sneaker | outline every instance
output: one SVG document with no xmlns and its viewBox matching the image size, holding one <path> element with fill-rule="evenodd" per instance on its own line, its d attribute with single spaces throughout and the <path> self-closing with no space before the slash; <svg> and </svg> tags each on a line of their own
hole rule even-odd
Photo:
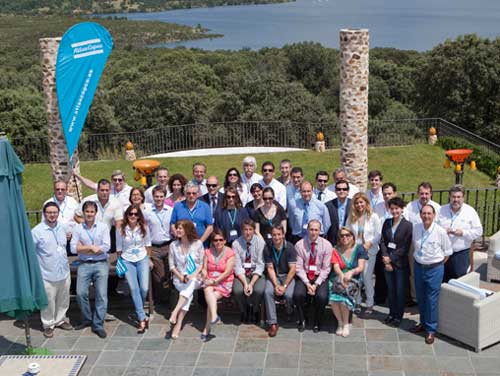
<svg viewBox="0 0 500 376">
<path fill-rule="evenodd" d="M 45 328 L 43 334 L 45 338 L 53 338 L 54 334 L 54 328 Z"/>
<path fill-rule="evenodd" d="M 68 322 L 65 322 L 61 323 L 61 324 L 56 327 L 58 328 L 66 331 L 70 331 L 73 330 L 73 326 Z"/>
</svg>

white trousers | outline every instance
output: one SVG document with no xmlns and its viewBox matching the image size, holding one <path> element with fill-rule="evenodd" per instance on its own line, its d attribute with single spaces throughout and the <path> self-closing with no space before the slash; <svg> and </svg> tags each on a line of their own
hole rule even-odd
<svg viewBox="0 0 500 376">
<path fill-rule="evenodd" d="M 174 285 L 179 292 L 179 295 L 185 297 L 187 300 L 185 304 L 182 308 L 183 311 L 188 311 L 192 301 L 194 292 L 197 288 L 198 290 L 201 286 L 201 281 L 195 280 L 190 280 L 186 283 L 182 283 L 176 278 L 174 278 Z"/>
<path fill-rule="evenodd" d="M 365 288 L 366 298 L 366 304 L 369 308 L 374 305 L 374 281 L 373 277 L 376 260 L 376 255 L 369 255 L 369 259 L 365 261 L 365 266 L 363 272 L 363 280 Z"/>
<path fill-rule="evenodd" d="M 45 309 L 41 311 L 41 320 L 44 329 L 49 328 L 53 328 L 62 324 L 66 319 L 66 314 L 69 308 L 70 298 L 71 275 L 69 273 L 67 278 L 61 281 L 53 282 L 44 280 L 44 285 L 48 300 L 48 305 Z"/>
</svg>

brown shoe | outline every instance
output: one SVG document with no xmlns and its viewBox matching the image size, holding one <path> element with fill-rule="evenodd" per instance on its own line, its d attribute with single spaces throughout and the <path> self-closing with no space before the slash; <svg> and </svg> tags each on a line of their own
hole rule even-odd
<svg viewBox="0 0 500 376">
<path fill-rule="evenodd" d="M 423 325 L 421 324 L 419 324 L 410 329 L 410 332 L 413 333 L 420 333 L 425 331 L 425 329 Z"/>
<path fill-rule="evenodd" d="M 58 326 L 56 327 L 58 328 L 66 331 L 70 331 L 73 330 L 73 326 L 68 322 L 64 322 Z"/>
<path fill-rule="evenodd" d="M 268 333 L 269 337 L 275 337 L 278 331 L 278 324 L 272 324 L 269 329 Z"/>
<path fill-rule="evenodd" d="M 45 328 L 43 333 L 44 337 L 49 338 L 53 338 L 54 334 L 54 328 Z"/>
<path fill-rule="evenodd" d="M 426 337 L 425 338 L 425 343 L 430 345 L 434 343 L 435 337 L 434 333 L 427 333 Z"/>
</svg>

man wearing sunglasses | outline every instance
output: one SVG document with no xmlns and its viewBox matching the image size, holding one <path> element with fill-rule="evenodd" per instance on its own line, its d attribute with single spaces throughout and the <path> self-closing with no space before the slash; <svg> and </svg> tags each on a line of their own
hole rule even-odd
<svg viewBox="0 0 500 376">
<path fill-rule="evenodd" d="M 342 168 L 337 168 L 333 173 L 334 184 L 330 185 L 327 189 L 334 193 L 335 196 L 337 196 L 337 192 L 335 188 L 336 187 L 336 183 L 342 180 L 344 181 L 348 181 L 346 172 L 345 172 L 344 168 L 340 167 Z M 349 183 L 349 189 L 348 198 L 351 199 L 355 194 L 359 192 L 359 188 L 353 184 Z"/>
<path fill-rule="evenodd" d="M 318 171 L 315 178 L 316 182 L 316 186 L 313 193 L 315 198 L 324 203 L 333 200 L 335 197 L 335 193 L 326 188 L 329 180 L 329 176 L 328 172 L 324 171 Z"/>
<path fill-rule="evenodd" d="M 277 181 L 274 177 L 275 171 L 275 167 L 273 163 L 269 161 L 265 161 L 262 166 L 263 179 L 259 182 L 263 189 L 267 187 L 271 187 L 275 194 L 275 199 L 286 211 L 287 205 L 287 194 L 285 186 Z"/>
<path fill-rule="evenodd" d="M 125 174 L 120 170 L 116 170 L 112 172 L 111 178 L 111 182 L 110 197 L 117 199 L 121 205 L 124 211 L 130 204 L 129 200 L 131 188 L 126 182 L 125 179 Z M 81 175 L 76 174 L 74 170 L 73 173 L 77 179 L 78 179 L 88 188 L 94 191 L 97 191 L 98 187 L 97 183 Z"/>
<path fill-rule="evenodd" d="M 217 176 L 209 176 L 207 179 L 206 185 L 208 192 L 200 197 L 198 199 L 209 205 L 212 214 L 212 218 L 214 218 L 216 212 L 221 206 L 224 198 L 224 194 L 219 191 L 219 184 Z"/>
<path fill-rule="evenodd" d="M 348 182 L 344 180 L 340 180 L 335 184 L 336 194 L 336 198 L 330 201 L 325 204 L 330 215 L 331 225 L 327 233 L 327 238 L 332 245 L 336 245 L 338 240 L 338 230 L 346 225 L 347 219 L 349 215 L 349 211 L 351 204 L 351 199 L 348 198 L 349 194 L 350 186 Z"/>
</svg>

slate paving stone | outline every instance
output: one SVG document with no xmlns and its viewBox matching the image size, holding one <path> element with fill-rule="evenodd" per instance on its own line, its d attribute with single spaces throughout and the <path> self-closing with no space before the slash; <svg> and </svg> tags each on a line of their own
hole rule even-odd
<svg viewBox="0 0 500 376">
<path fill-rule="evenodd" d="M 313 341 L 305 341 L 303 340 L 301 344 L 301 353 L 304 354 L 312 353 L 317 354 L 321 354 L 327 356 L 331 356 L 333 355 L 334 345 L 333 347 L 333 342 L 327 342 L 323 341 L 319 342 Z"/>
<path fill-rule="evenodd" d="M 388 341 L 393 342 L 398 340 L 397 333 L 395 329 L 365 329 L 366 339 L 368 341 L 380 342 L 384 341 Z"/>
<path fill-rule="evenodd" d="M 121 324 L 117 326 L 112 335 L 112 337 L 134 337 L 139 338 L 145 336 L 144 334 L 137 334 L 137 330 L 135 327 L 128 324 Z"/>
<path fill-rule="evenodd" d="M 126 370 L 126 367 L 120 366 L 97 366 L 93 368 L 89 374 L 91 376 L 123 376 Z"/>
<path fill-rule="evenodd" d="M 180 338 L 176 340 L 173 340 L 170 347 L 170 351 L 175 351 L 198 352 L 201 350 L 203 343 L 198 337 L 198 339 L 190 338 Z"/>
<path fill-rule="evenodd" d="M 400 355 L 400 351 L 398 343 L 392 342 L 367 342 L 367 346 L 366 353 L 372 355 L 383 355 L 398 356 Z"/>
<path fill-rule="evenodd" d="M 437 340 L 433 345 L 434 351 L 437 356 L 453 356 L 468 357 L 468 352 L 466 348 L 463 348 L 461 344 L 457 342 L 446 342 L 441 340 Z"/>
<path fill-rule="evenodd" d="M 336 354 L 334 362 L 334 374 L 339 374 L 341 371 L 343 375 L 345 372 L 362 371 L 367 371 L 367 361 L 365 355 L 355 356 L 357 355 L 344 355 Z"/>
<path fill-rule="evenodd" d="M 240 337 L 236 343 L 234 352 L 266 352 L 268 345 L 268 339 L 245 339 Z"/>
<path fill-rule="evenodd" d="M 157 365 L 159 369 L 159 367 L 162 363 L 166 355 L 165 351 L 136 351 L 133 356 L 130 363 L 130 367 L 148 367 L 152 365 Z"/>
<path fill-rule="evenodd" d="M 368 355 L 368 371 L 401 371 L 402 369 L 401 358 L 396 356 L 388 356 L 372 355 Z"/>
<path fill-rule="evenodd" d="M 94 337 L 79 337 L 75 344 L 73 346 L 73 350 L 94 351 L 99 351 L 103 350 L 107 343 L 107 337 L 106 339 L 102 339 L 96 336 Z"/>
<path fill-rule="evenodd" d="M 110 338 L 107 342 L 104 348 L 104 350 L 136 350 L 141 340 L 141 338 L 128 338 L 125 340 L 122 338 Z"/>
<path fill-rule="evenodd" d="M 500 373 L 500 358 L 486 357 L 481 357 L 471 357 L 472 365 L 476 373 Z"/>
<path fill-rule="evenodd" d="M 164 367 L 171 366 L 194 366 L 198 358 L 199 354 L 198 352 L 177 352 L 169 351 L 166 356 L 166 358 L 162 366 Z"/>
<path fill-rule="evenodd" d="M 366 341 L 365 330 L 366 329 L 355 329 L 355 328 L 350 330 L 350 334 L 348 337 L 336 336 L 335 335 L 334 340 L 337 344 L 337 342 L 351 342 L 355 341 L 358 342 L 362 342 Z"/>
<path fill-rule="evenodd" d="M 263 376 L 293 376 L 297 375 L 299 370 L 297 369 L 277 368 L 265 368 L 264 371 Z"/>
<path fill-rule="evenodd" d="M 424 356 L 425 355 L 430 356 L 434 355 L 433 348 L 436 345 L 430 346 L 424 343 L 426 342 L 420 341 L 422 342 L 399 342 L 399 346 L 401 350 L 402 355 L 420 355 Z"/>
<path fill-rule="evenodd" d="M 333 357 L 326 357 L 320 354 L 301 354 L 299 362 L 299 368 L 306 369 L 332 369 L 334 361 Z"/>
<path fill-rule="evenodd" d="M 235 368 L 231 367 L 228 372 L 228 376 L 262 376 L 264 370 L 261 368 Z"/>
<path fill-rule="evenodd" d="M 164 351 L 168 350 L 170 345 L 172 341 L 170 339 L 160 338 L 144 338 L 139 344 L 137 348 L 137 350 L 141 350 L 146 351 L 148 350 L 153 351 Z"/>
<path fill-rule="evenodd" d="M 57 338 L 47 339 L 44 344 L 43 346 L 50 350 L 54 351 L 61 350 L 71 350 L 73 346 L 74 346 L 78 339 L 77 337 L 59 337 Z"/>
<path fill-rule="evenodd" d="M 299 357 L 295 354 L 268 353 L 266 360 L 265 368 L 287 368 L 298 369 L 298 363 Z"/>
<path fill-rule="evenodd" d="M 472 364 L 469 358 L 457 357 L 438 356 L 436 357 L 438 368 L 441 372 L 456 373 L 456 372 L 465 373 L 474 373 L 474 368 L 473 370 Z M 498 368 L 497 371 L 500 371 Z"/>
<path fill-rule="evenodd" d="M 142 367 L 132 368 L 128 368 L 124 376 L 157 376 L 158 372 L 159 372 L 159 368 L 153 367 L 146 367 Z"/>
<path fill-rule="evenodd" d="M 268 353 L 298 353 L 300 349 L 300 341 L 296 339 L 282 339 L 274 338 L 269 341 Z"/>
<path fill-rule="evenodd" d="M 125 351 L 102 351 L 99 357 L 96 362 L 96 366 L 123 366 L 127 367 L 133 355 L 133 352 Z"/>
<path fill-rule="evenodd" d="M 164 325 L 150 324 L 148 329 L 145 334 L 146 339 L 147 338 L 164 338 L 166 333 L 170 326 Z"/>
<path fill-rule="evenodd" d="M 193 376 L 227 376 L 228 372 L 229 372 L 229 368 L 204 368 L 196 367 L 193 373 Z"/>
<path fill-rule="evenodd" d="M 234 350 L 236 337 L 232 337 L 234 338 L 214 338 L 208 342 L 204 343 L 204 344 L 201 351 L 216 352 L 231 352 Z"/>
<path fill-rule="evenodd" d="M 245 367 L 256 368 L 263 368 L 266 354 L 262 352 L 235 352 L 232 356 L 230 367 L 233 368 L 241 368 Z"/>
<path fill-rule="evenodd" d="M 403 370 L 411 372 L 418 372 L 437 371 L 438 369 L 437 365 L 436 358 L 431 356 L 403 356 L 402 359 Z"/>
<path fill-rule="evenodd" d="M 224 368 L 229 366 L 231 359 L 231 353 L 216 353 L 202 352 L 200 355 L 196 364 L 196 368 Z"/>
<path fill-rule="evenodd" d="M 193 372 L 194 367 L 173 366 L 167 366 L 169 367 L 164 367 L 160 368 L 158 375 L 159 376 L 191 376 Z"/>
<path fill-rule="evenodd" d="M 333 370 L 331 369 L 324 369 L 310 368 L 312 369 L 306 368 L 307 369 L 302 368 L 300 370 L 299 368 L 298 376 L 332 376 L 333 374 Z"/>
<path fill-rule="evenodd" d="M 357 354 L 362 355 L 366 355 L 367 351 L 366 347 L 366 343 L 362 342 L 352 342 L 344 341 L 336 344 L 335 351 L 336 354 L 342 354 L 355 355 Z"/>
</svg>

